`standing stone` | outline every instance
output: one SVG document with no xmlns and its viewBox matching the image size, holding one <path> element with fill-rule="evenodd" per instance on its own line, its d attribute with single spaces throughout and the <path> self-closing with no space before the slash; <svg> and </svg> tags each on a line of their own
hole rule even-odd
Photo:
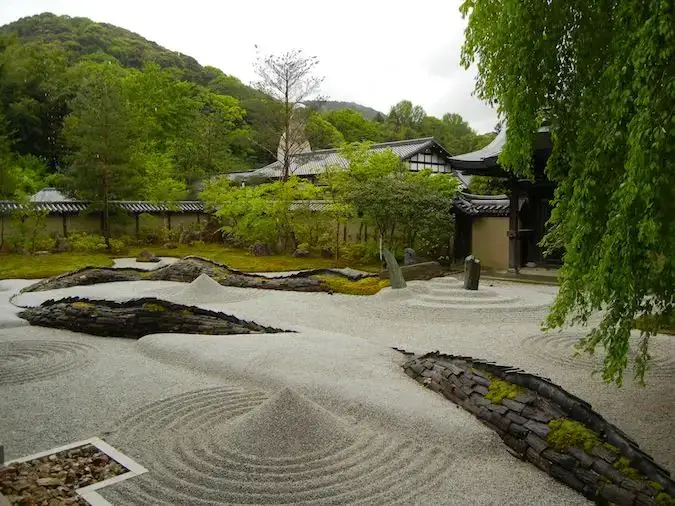
<svg viewBox="0 0 675 506">
<path fill-rule="evenodd" d="M 383 251 L 383 255 L 386 262 L 389 273 L 390 279 L 390 285 L 392 289 L 396 289 L 405 288 L 407 285 L 400 268 L 393 254 L 389 250 L 385 249 Z"/>
<path fill-rule="evenodd" d="M 464 266 L 465 264 L 464 273 L 464 288 L 468 290 L 478 290 L 480 277 L 480 261 L 471 255 L 465 258 Z"/>
<path fill-rule="evenodd" d="M 418 259 L 417 259 L 415 250 L 411 248 L 405 248 L 404 253 L 404 265 L 412 265 L 418 263 Z"/>
</svg>

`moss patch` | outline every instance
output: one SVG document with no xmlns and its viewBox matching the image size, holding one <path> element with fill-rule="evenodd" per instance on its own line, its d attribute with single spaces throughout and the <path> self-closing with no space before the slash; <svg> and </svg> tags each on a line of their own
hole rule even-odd
<svg viewBox="0 0 675 506">
<path fill-rule="evenodd" d="M 633 480 L 646 482 L 646 477 L 641 474 L 637 469 L 633 468 L 630 464 L 630 460 L 626 457 L 621 456 L 613 465 L 613 467 L 626 476 Z"/>
<path fill-rule="evenodd" d="M 559 450 L 564 450 L 570 447 L 575 446 L 582 449 L 588 453 L 596 446 L 601 446 L 602 442 L 597 434 L 583 424 L 579 422 L 565 418 L 559 418 L 550 421 L 548 425 L 550 429 L 547 439 L 549 443 L 555 448 Z"/>
<path fill-rule="evenodd" d="M 664 492 L 660 492 L 662 493 L 657 494 L 655 498 L 656 502 L 658 506 L 675 506 L 675 498 Z"/>
<path fill-rule="evenodd" d="M 486 393 L 485 398 L 491 400 L 493 403 L 498 404 L 504 399 L 514 399 L 519 395 L 524 394 L 524 389 L 520 386 L 499 378 L 491 376 L 487 395 Z"/>
<path fill-rule="evenodd" d="M 372 295 L 378 292 L 383 288 L 389 285 L 389 280 L 381 280 L 375 277 L 361 279 L 356 281 L 352 281 L 346 278 L 340 276 L 326 275 L 319 275 L 314 278 L 321 280 L 322 284 L 326 285 L 333 291 L 337 293 L 366 296 L 367 295 Z"/>
<path fill-rule="evenodd" d="M 165 312 L 167 309 L 163 306 L 159 304 L 151 303 L 144 303 L 142 307 L 150 311 L 157 312 Z"/>
<path fill-rule="evenodd" d="M 75 302 L 71 305 L 76 308 L 83 309 L 94 307 L 94 305 L 90 303 L 86 302 Z"/>
</svg>

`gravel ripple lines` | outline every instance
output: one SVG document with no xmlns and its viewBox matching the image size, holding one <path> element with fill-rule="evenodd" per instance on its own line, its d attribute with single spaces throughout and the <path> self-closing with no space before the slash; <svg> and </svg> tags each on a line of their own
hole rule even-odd
<svg viewBox="0 0 675 506">
<path fill-rule="evenodd" d="M 156 402 L 127 417 L 115 433 L 116 444 L 146 457 L 139 459 L 151 470 L 148 474 L 107 490 L 106 498 L 117 504 L 164 504 L 187 503 L 196 505 L 237 504 L 386 504 L 409 503 L 420 493 L 440 484 L 447 474 L 448 456 L 433 448 L 422 448 L 409 441 L 351 426 L 305 397 L 287 389 L 268 400 L 258 391 L 224 387 L 187 393 Z"/>
<path fill-rule="evenodd" d="M 90 361 L 90 355 L 96 348 L 86 344 L 66 341 L 44 340 L 18 340 L 0 342 L 0 385 L 11 384 L 16 384 L 47 379 L 83 366 Z"/>
</svg>

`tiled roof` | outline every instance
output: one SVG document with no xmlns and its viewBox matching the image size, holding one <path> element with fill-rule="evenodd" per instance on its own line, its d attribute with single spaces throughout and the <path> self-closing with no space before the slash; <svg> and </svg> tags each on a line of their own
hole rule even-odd
<svg viewBox="0 0 675 506">
<path fill-rule="evenodd" d="M 347 168 L 348 163 L 339 153 L 337 149 L 324 149 L 306 153 L 298 154 L 291 157 L 291 173 L 298 176 L 310 176 L 323 173 L 326 167 L 332 165 Z M 369 149 L 374 152 L 379 152 L 390 149 L 400 158 L 404 160 L 434 145 L 439 146 L 432 137 L 423 138 L 374 144 Z M 254 177 L 280 178 L 282 174 L 282 164 L 279 160 L 247 174 Z M 243 176 L 241 174 L 237 174 L 234 178 Z"/>
<path fill-rule="evenodd" d="M 155 213 L 168 211 L 181 213 L 200 212 L 204 212 L 204 204 L 200 201 L 181 201 L 168 204 L 163 204 L 144 201 L 112 201 L 111 205 L 123 209 L 132 213 Z M 86 211 L 91 203 L 84 201 L 64 201 L 48 202 L 40 201 L 32 202 L 28 205 L 13 201 L 0 201 L 0 214 L 8 214 L 13 211 L 31 206 L 39 210 L 44 210 L 52 214 L 75 214 Z"/>
<path fill-rule="evenodd" d="M 29 206 L 31 206 L 38 210 L 44 210 L 50 213 L 57 214 L 76 214 L 84 211 L 88 208 L 88 203 L 83 201 L 76 201 L 36 202 L 32 202 L 28 205 L 22 204 L 16 201 L 0 201 L 0 214 L 8 214 L 15 210 L 27 208 Z"/>
<path fill-rule="evenodd" d="M 454 200 L 454 204 L 456 208 L 465 214 L 472 216 L 509 216 L 509 198 L 505 195 L 488 196 L 480 195 L 476 195 L 465 193 L 459 193 Z"/>
<path fill-rule="evenodd" d="M 193 212 L 204 212 L 204 205 L 202 201 L 179 201 L 167 204 L 163 203 L 155 203 L 147 201 L 116 201 L 113 205 L 133 213 L 154 212 L 164 212 L 168 211 L 188 213 Z"/>
<path fill-rule="evenodd" d="M 505 125 L 493 140 L 486 146 L 479 150 L 450 157 L 450 163 L 454 170 L 474 170 L 479 171 L 496 166 L 499 155 L 506 144 L 507 134 L 507 126 Z M 538 129 L 534 142 L 534 149 L 550 149 L 551 145 L 551 141 L 550 130 L 548 126 L 543 126 Z"/>
</svg>

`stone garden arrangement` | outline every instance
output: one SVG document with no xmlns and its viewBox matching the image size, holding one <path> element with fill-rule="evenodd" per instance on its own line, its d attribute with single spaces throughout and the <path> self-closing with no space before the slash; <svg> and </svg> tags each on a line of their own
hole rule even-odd
<svg viewBox="0 0 675 506">
<path fill-rule="evenodd" d="M 516 369 L 466 357 L 441 354 L 437 352 L 411 358 L 404 366 L 406 374 L 472 413 L 483 423 L 497 432 L 504 442 L 517 457 L 528 461 L 579 492 L 592 501 L 606 501 L 622 506 L 657 504 L 672 504 L 675 500 L 675 483 L 668 472 L 641 450 L 636 442 L 593 410 L 590 404 L 576 397 L 548 380 Z"/>
<path fill-rule="evenodd" d="M 0 328 L 0 398 L 4 399 L 0 431 L 10 459 L 41 451 L 38 456 L 0 467 L 0 492 L 17 504 L 192 504 L 200 506 L 223 504 L 503 504 L 580 505 L 585 503 L 672 506 L 675 486 L 667 470 L 650 457 L 649 452 L 671 464 L 672 432 L 668 437 L 675 355 L 666 340 L 654 340 L 654 387 L 643 391 L 604 390 L 595 394 L 589 374 L 598 361 L 584 358 L 574 363 L 566 346 L 536 330 L 554 290 L 481 282 L 477 290 L 465 290 L 462 280 L 446 276 L 403 281 L 368 298 L 333 294 L 328 279 L 364 280 L 364 273 L 321 269 L 285 275 L 250 275 L 200 257 L 188 257 L 152 270 L 88 268 L 34 283 L 0 281 L 0 322 L 20 316 L 30 326 Z M 539 374 L 502 366 L 520 354 Z M 458 354 L 418 353 L 432 345 Z M 567 390 L 542 375 L 542 370 L 563 381 Z M 635 439 L 618 429 L 626 424 L 637 433 Z M 420 354 L 392 352 L 393 344 Z M 626 397 L 626 409 L 611 410 Z M 660 411 L 649 414 L 647 399 Z M 494 363 L 468 357 L 487 355 Z M 647 417 L 644 426 L 633 422 L 641 416 Z M 632 402 L 641 406 L 629 417 Z"/>
<path fill-rule="evenodd" d="M 78 297 L 47 301 L 37 307 L 26 309 L 18 314 L 33 325 L 71 330 L 93 335 L 139 338 L 145 335 L 164 332 L 191 333 L 212 335 L 227 334 L 272 333 L 283 332 L 283 330 L 263 326 L 222 313 L 201 309 L 197 307 L 171 303 L 154 298 L 143 298 L 121 303 L 102 300 L 85 300 Z"/>
<path fill-rule="evenodd" d="M 50 290 L 54 289 L 113 282 L 146 280 L 151 281 L 168 281 L 191 282 L 204 273 L 222 285 L 243 288 L 255 288 L 273 290 L 283 290 L 307 292 L 330 292 L 331 288 L 319 279 L 311 277 L 325 274 L 357 280 L 366 276 L 360 273 L 348 274 L 336 269 L 316 269 L 282 277 L 269 277 L 244 273 L 214 261 L 196 256 L 188 256 L 177 262 L 152 271 L 132 268 L 115 268 L 87 267 L 38 282 L 22 290 L 26 292 Z"/>
</svg>

